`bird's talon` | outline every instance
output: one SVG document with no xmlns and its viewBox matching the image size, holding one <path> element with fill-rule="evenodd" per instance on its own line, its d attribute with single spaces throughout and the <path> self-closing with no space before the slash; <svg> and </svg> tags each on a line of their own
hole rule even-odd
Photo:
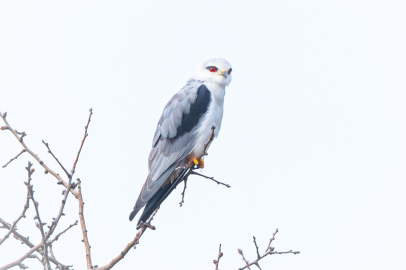
<svg viewBox="0 0 406 270">
<path fill-rule="evenodd" d="M 195 158 L 194 160 L 193 158 L 193 163 L 195 164 L 196 168 L 204 168 L 204 162 L 203 158 L 198 158 L 200 159 Z"/>
</svg>

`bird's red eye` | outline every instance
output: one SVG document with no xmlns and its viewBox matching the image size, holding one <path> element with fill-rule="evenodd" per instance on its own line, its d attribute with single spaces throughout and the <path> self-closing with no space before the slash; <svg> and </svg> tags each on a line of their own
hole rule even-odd
<svg viewBox="0 0 406 270">
<path fill-rule="evenodd" d="M 232 70 L 232 68 L 230 68 L 228 72 L 228 74 L 231 74 Z"/>
<path fill-rule="evenodd" d="M 210 66 L 206 68 L 211 72 L 215 72 L 219 69 L 218 68 L 214 66 Z"/>
</svg>

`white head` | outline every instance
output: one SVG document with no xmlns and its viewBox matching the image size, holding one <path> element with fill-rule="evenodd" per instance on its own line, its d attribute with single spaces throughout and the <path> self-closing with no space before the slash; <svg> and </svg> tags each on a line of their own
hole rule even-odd
<svg viewBox="0 0 406 270">
<path fill-rule="evenodd" d="M 226 60 L 222 58 L 214 58 L 208 60 L 201 64 L 193 77 L 194 79 L 204 81 L 209 81 L 217 83 L 221 85 L 229 85 L 232 79 L 232 71 L 231 64 Z"/>
</svg>

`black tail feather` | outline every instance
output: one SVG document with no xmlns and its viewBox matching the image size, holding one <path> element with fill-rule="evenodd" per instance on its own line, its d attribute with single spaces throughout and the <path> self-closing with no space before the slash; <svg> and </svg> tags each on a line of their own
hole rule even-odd
<svg viewBox="0 0 406 270">
<path fill-rule="evenodd" d="M 146 221 L 159 206 L 184 178 L 189 169 L 184 169 L 176 180 L 171 183 L 166 184 L 163 188 L 159 189 L 157 193 L 148 201 L 138 222 L 138 226 L 139 225 L 141 221 L 145 223 Z M 135 211 L 133 211 L 130 215 L 130 219 L 131 219 L 136 215 Z"/>
</svg>

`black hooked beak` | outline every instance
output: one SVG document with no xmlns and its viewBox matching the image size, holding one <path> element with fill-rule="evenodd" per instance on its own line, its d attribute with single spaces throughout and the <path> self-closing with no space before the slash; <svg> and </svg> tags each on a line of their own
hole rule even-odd
<svg viewBox="0 0 406 270">
<path fill-rule="evenodd" d="M 227 79 L 228 73 L 227 71 L 223 71 L 220 75 L 224 77 L 226 79 Z"/>
</svg>

